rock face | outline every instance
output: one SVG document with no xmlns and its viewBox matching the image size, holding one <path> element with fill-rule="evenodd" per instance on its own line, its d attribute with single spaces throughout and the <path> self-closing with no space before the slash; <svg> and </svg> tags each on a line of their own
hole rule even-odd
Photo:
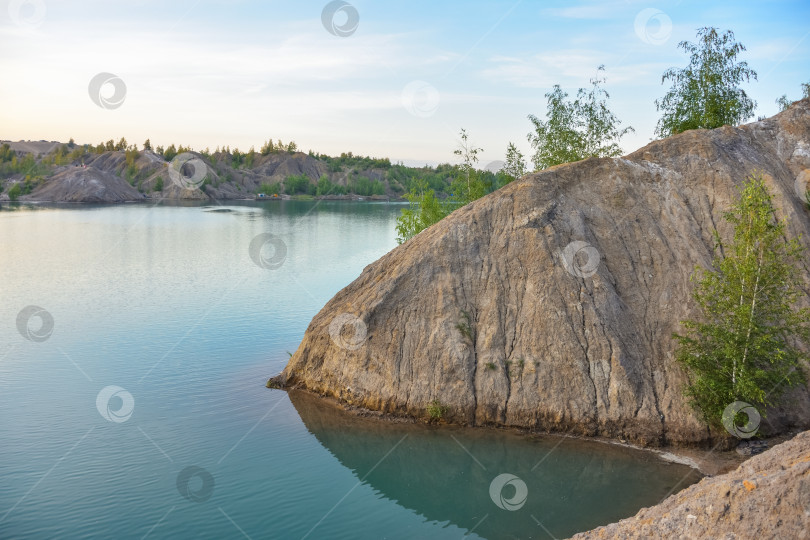
<svg viewBox="0 0 810 540">
<path fill-rule="evenodd" d="M 260 158 L 260 165 L 253 170 L 254 173 L 263 176 L 268 177 L 267 182 L 284 181 L 288 176 L 301 175 L 303 174 L 316 179 L 323 175 L 328 173 L 328 168 L 324 163 L 302 152 L 296 152 L 292 154 L 271 154 L 268 156 Z"/>
<path fill-rule="evenodd" d="M 695 315 L 689 278 L 696 266 L 711 264 L 714 227 L 726 239 L 732 234 L 721 214 L 730 207 L 745 176 L 761 170 L 774 197 L 779 217 L 789 219 L 788 234 L 810 248 L 810 215 L 803 204 L 803 190 L 810 172 L 810 100 L 805 100 L 773 118 L 739 127 L 691 131 L 653 143 L 623 158 L 594 158 L 556 167 L 525 177 L 463 208 L 366 267 L 360 276 L 331 300 L 311 322 L 297 351 L 271 385 L 302 387 L 377 411 L 425 417 L 427 405 L 436 399 L 450 422 L 500 425 L 626 438 L 645 445 L 702 443 L 713 436 L 689 408 L 682 395 L 684 376 L 674 361 L 672 333 L 681 330 L 680 321 Z M 807 426 L 810 421 L 810 395 L 804 387 L 794 393 L 790 409 L 770 411 L 761 429 L 773 433 L 792 425 Z M 810 271 L 805 276 L 805 292 L 810 291 Z"/>
<path fill-rule="evenodd" d="M 810 537 L 810 432 L 804 432 L 792 439 L 748 460 L 734 471 L 720 476 L 706 478 L 653 507 L 643 509 L 635 516 L 610 525 L 575 535 L 575 539 L 688 538 L 783 538 L 797 539 Z"/>
<path fill-rule="evenodd" d="M 90 167 L 85 168 L 71 166 L 56 174 L 45 184 L 21 199 L 28 200 L 63 202 L 88 202 L 92 203 L 113 202 L 121 202 L 139 200 L 143 200 L 144 196 L 120 177 L 110 173 Z"/>
</svg>

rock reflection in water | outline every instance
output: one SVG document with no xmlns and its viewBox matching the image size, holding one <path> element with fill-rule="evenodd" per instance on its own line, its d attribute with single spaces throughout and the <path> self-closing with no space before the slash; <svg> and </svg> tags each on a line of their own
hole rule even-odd
<svg viewBox="0 0 810 540">
<path fill-rule="evenodd" d="M 405 423 L 355 416 L 307 392 L 291 390 L 290 398 L 306 427 L 337 460 L 382 496 L 435 522 L 448 522 L 486 538 L 534 538 L 563 537 L 633 515 L 639 508 L 657 503 L 673 490 L 680 490 L 699 480 L 700 474 L 685 466 L 666 463 L 651 453 L 613 445 L 556 436 L 524 435 L 507 431 Z"/>
</svg>

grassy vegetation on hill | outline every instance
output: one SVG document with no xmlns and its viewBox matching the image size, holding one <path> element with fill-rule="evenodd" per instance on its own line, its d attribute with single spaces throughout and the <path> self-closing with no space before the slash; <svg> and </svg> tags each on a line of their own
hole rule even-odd
<svg viewBox="0 0 810 540">
<path fill-rule="evenodd" d="M 5 191 L 16 185 L 14 193 L 22 196 L 30 193 L 57 173 L 69 167 L 92 167 L 119 176 L 142 193 L 156 197 L 165 196 L 164 190 L 171 185 L 167 167 L 178 155 L 189 152 L 200 158 L 208 168 L 206 179 L 197 187 L 210 196 L 223 199 L 252 197 L 258 194 L 272 195 L 341 196 L 352 195 L 365 197 L 382 196 L 398 199 L 413 191 L 429 189 L 440 199 L 450 199 L 454 192 L 453 184 L 466 173 L 459 165 L 441 164 L 437 166 L 409 167 L 399 163 L 393 165 L 389 159 L 343 153 L 335 157 L 310 151 L 306 154 L 297 151 L 297 143 L 267 140 L 259 152 L 252 148 L 246 152 L 226 146 L 198 151 L 183 145 L 153 146 L 148 138 L 140 148 L 123 137 L 92 145 L 77 145 L 72 138 L 68 144 L 42 143 L 46 150 L 36 153 L 25 142 L 0 144 L 0 187 Z M 506 183 L 504 174 L 480 171 L 480 181 L 488 192 Z"/>
</svg>

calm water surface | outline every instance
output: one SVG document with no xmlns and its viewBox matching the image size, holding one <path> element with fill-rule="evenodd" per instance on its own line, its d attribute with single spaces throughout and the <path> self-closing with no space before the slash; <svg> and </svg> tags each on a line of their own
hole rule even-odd
<svg viewBox="0 0 810 540">
<path fill-rule="evenodd" d="M 696 481 L 698 476 L 683 466 L 667 464 L 650 455 L 596 443 L 468 429 L 388 423 L 350 416 L 305 394 L 264 389 L 265 380 L 282 369 L 315 313 L 369 264 L 395 246 L 394 221 L 401 207 L 383 203 L 307 202 L 239 203 L 223 207 L 186 206 L 0 207 L 0 538 L 511 538 L 561 537 L 627 516 Z M 251 240 L 265 232 L 282 240 L 287 253 L 278 269 L 261 268 L 250 257 Z M 17 318 L 25 306 L 39 306 L 47 312 L 24 319 L 20 333 Z M 281 261 L 283 253 L 267 246 L 261 253 L 267 261 Z M 492 482 L 503 473 L 501 490 Z"/>
</svg>

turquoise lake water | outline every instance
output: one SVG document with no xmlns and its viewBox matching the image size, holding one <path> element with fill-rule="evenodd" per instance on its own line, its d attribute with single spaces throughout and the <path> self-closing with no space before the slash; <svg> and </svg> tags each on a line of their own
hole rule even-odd
<svg viewBox="0 0 810 540">
<path fill-rule="evenodd" d="M 384 203 L 274 201 L 223 205 L 0 207 L 0 538 L 559 538 L 631 515 L 698 480 L 698 475 L 684 466 L 665 463 L 653 455 L 616 446 L 549 436 L 526 436 L 510 432 L 384 422 L 351 416 L 306 394 L 265 389 L 266 378 L 279 372 L 299 343 L 311 318 L 335 293 L 359 275 L 363 268 L 396 246 L 394 223 L 401 206 Z M 270 234 L 260 251 L 254 237 Z"/>
</svg>

